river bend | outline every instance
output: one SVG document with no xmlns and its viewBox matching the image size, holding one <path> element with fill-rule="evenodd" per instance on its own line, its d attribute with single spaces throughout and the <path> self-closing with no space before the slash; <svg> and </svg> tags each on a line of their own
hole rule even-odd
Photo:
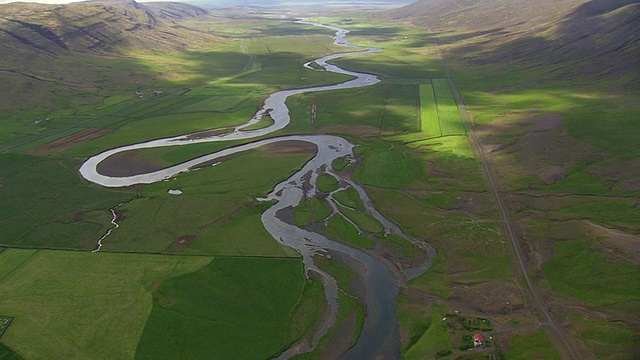
<svg viewBox="0 0 640 360">
<path fill-rule="evenodd" d="M 355 51 L 332 54 L 314 61 L 326 71 L 348 75 L 354 78 L 338 84 L 299 89 L 284 90 L 270 95 L 254 116 L 244 124 L 236 127 L 233 132 L 219 135 L 209 135 L 204 132 L 148 141 L 107 150 L 86 160 L 79 169 L 81 175 L 87 180 L 106 187 L 122 187 L 137 184 L 147 184 L 161 181 L 191 170 L 203 163 L 210 163 L 220 158 L 270 144 L 292 140 L 313 143 L 317 148 L 317 153 L 304 167 L 287 179 L 276 185 L 264 200 L 276 200 L 275 204 L 263 213 L 262 221 L 266 229 L 278 242 L 295 249 L 302 255 L 306 274 L 314 272 L 320 276 L 325 288 L 325 294 L 329 307 L 327 319 L 314 336 L 312 348 L 285 351 L 279 358 L 286 359 L 302 351 L 312 350 L 335 323 L 338 311 L 338 287 L 334 278 L 317 267 L 313 261 L 313 256 L 328 251 L 338 252 L 361 264 L 365 268 L 366 314 L 361 334 L 355 346 L 341 356 L 346 359 L 372 359 L 382 354 L 386 358 L 400 358 L 399 330 L 395 307 L 398 286 L 395 275 L 381 262 L 373 256 L 330 239 L 320 234 L 305 230 L 285 222 L 278 217 L 278 211 L 296 206 L 302 201 L 317 194 L 316 181 L 319 174 L 326 173 L 336 177 L 343 188 L 350 186 L 355 188 L 369 213 L 382 224 L 387 234 L 397 234 L 425 250 L 429 255 L 422 265 L 404 272 L 411 278 L 424 272 L 429 265 L 434 251 L 429 245 L 407 236 L 394 224 L 382 216 L 374 207 L 361 186 L 333 171 L 331 165 L 335 159 L 346 158 L 355 161 L 353 150 L 354 145 L 341 137 L 330 135 L 291 135 L 267 138 L 232 147 L 157 171 L 126 177 L 107 176 L 98 172 L 98 164 L 113 155 L 130 150 L 208 142 L 214 142 L 257 138 L 285 128 L 291 120 L 285 99 L 295 94 L 370 86 L 380 81 L 375 75 L 350 71 L 335 66 L 327 61 L 354 54 L 372 53 L 382 51 L 377 48 L 361 48 L 350 43 L 346 38 L 347 30 L 324 24 L 299 22 L 333 29 L 336 33 L 333 44 L 359 49 Z M 272 125 L 258 130 L 244 131 L 246 127 L 258 122 L 267 113 L 274 121 Z M 341 216 L 334 201 L 329 197 L 335 216 Z M 311 70 L 310 62 L 304 65 Z"/>
</svg>

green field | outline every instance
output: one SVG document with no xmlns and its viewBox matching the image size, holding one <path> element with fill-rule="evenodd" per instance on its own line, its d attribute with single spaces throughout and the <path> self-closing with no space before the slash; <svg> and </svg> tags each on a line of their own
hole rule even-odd
<svg viewBox="0 0 640 360">
<path fill-rule="evenodd" d="M 154 292 L 154 305 L 136 351 L 136 359 L 156 359 L 160 358 L 187 359 L 199 358 L 204 354 L 212 358 L 232 357 L 237 359 L 270 358 L 290 345 L 286 339 L 299 339 L 304 333 L 288 334 L 287 329 L 294 330 L 288 324 L 294 321 L 290 316 L 301 299 L 305 284 L 301 260 L 295 259 L 215 258 L 211 264 L 202 270 L 163 281 Z"/>
<path fill-rule="evenodd" d="M 553 288 L 561 294 L 572 298 L 579 299 L 594 305 L 603 306 L 626 302 L 631 304 L 640 297 L 640 288 L 628 285 L 640 282 L 640 270 L 637 266 L 629 264 L 617 264 L 607 260 L 603 255 L 598 253 L 583 241 L 574 242 L 559 242 L 553 245 L 555 256 L 542 265 L 545 276 Z M 598 274 L 593 277 L 589 274 Z"/>
<path fill-rule="evenodd" d="M 8 249 L 0 254 L 4 275 L 0 281 L 0 307 L 4 314 L 14 317 L 14 322 L 2 338 L 3 343 L 27 359 L 62 358 L 133 358 L 138 342 L 153 304 L 151 291 L 159 281 L 183 273 L 193 272 L 207 265 L 212 258 L 200 257 L 137 255 L 98 253 L 24 250 Z"/>
<path fill-rule="evenodd" d="M 441 128 L 438 111 L 436 104 L 436 100 L 433 87 L 431 84 L 420 84 L 420 107 L 421 133 L 428 137 L 437 137 L 442 136 Z"/>
<path fill-rule="evenodd" d="M 532 333 L 522 333 L 515 336 L 511 343 L 511 348 L 505 352 L 505 356 L 509 359 L 525 360 L 526 359 L 538 359 L 542 360 L 551 359 L 561 359 L 557 351 L 553 347 L 547 334 L 544 331 L 540 330 Z"/>
<path fill-rule="evenodd" d="M 446 79 L 432 79 L 432 82 L 435 95 L 438 117 L 442 135 L 465 135 L 465 130 L 456 102 Z"/>
</svg>

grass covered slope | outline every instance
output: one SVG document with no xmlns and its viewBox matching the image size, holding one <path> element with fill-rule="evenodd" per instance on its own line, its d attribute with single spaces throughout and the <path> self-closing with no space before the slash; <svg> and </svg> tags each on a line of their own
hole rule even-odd
<svg viewBox="0 0 640 360">
<path fill-rule="evenodd" d="M 506 1 L 460 1 L 422 0 L 388 13 L 385 17 L 396 20 L 405 21 L 439 32 L 439 43 L 452 44 L 473 63 L 497 63 L 507 66 L 514 63 L 528 64 L 530 70 L 536 71 L 541 64 L 554 65 L 540 74 L 545 81 L 565 80 L 578 77 L 602 80 L 614 77 L 619 78 L 618 85 L 624 85 L 637 90 L 640 85 L 638 80 L 640 64 L 640 36 L 636 30 L 640 25 L 640 3 L 635 0 L 586 0 L 538 1 L 534 2 L 522 0 Z"/>
</svg>

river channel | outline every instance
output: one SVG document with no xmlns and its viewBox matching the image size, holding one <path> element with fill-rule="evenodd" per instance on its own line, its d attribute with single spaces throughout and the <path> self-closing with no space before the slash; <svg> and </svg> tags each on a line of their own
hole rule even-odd
<svg viewBox="0 0 640 360">
<path fill-rule="evenodd" d="M 283 210 L 296 207 L 302 200 L 315 196 L 317 192 L 316 178 L 323 173 L 336 177 L 342 189 L 350 186 L 356 189 L 369 214 L 382 224 L 386 234 L 394 234 L 402 237 L 424 250 L 428 255 L 424 263 L 417 267 L 404 271 L 409 278 L 421 275 L 427 268 L 434 251 L 429 245 L 405 235 L 397 226 L 382 216 L 373 206 L 364 189 L 356 183 L 332 170 L 332 162 L 340 157 L 355 161 L 352 144 L 341 137 L 330 135 L 292 135 L 268 138 L 229 148 L 154 172 L 124 177 L 107 176 L 98 172 L 98 164 L 111 156 L 129 150 L 210 142 L 250 139 L 270 134 L 287 126 L 291 120 L 286 103 L 287 98 L 295 94 L 370 86 L 381 81 L 374 75 L 348 71 L 327 62 L 347 55 L 379 52 L 379 48 L 360 48 L 346 40 L 347 30 L 324 24 L 299 22 L 333 29 L 336 33 L 333 44 L 356 48 L 356 51 L 334 54 L 315 60 L 316 64 L 328 71 L 353 76 L 354 78 L 339 84 L 281 91 L 270 95 L 255 115 L 246 123 L 235 128 L 233 132 L 219 135 L 210 135 L 210 131 L 150 141 L 111 149 L 90 158 L 78 170 L 85 179 L 106 187 L 122 187 L 137 184 L 147 184 L 164 180 L 188 171 L 204 163 L 212 163 L 217 159 L 269 144 L 290 141 L 301 141 L 314 144 L 317 148 L 317 154 L 292 176 L 276 185 L 264 200 L 276 201 L 262 216 L 262 221 L 266 229 L 277 241 L 298 251 L 302 256 L 306 274 L 316 273 L 323 282 L 328 305 L 328 317 L 314 336 L 311 346 L 306 348 L 293 347 L 280 355 L 279 359 L 287 359 L 301 352 L 312 350 L 335 323 L 339 309 L 337 284 L 334 278 L 317 267 L 312 260 L 314 256 L 329 252 L 338 253 L 360 264 L 365 270 L 364 281 L 366 314 L 361 334 L 356 344 L 340 357 L 346 359 L 374 359 L 381 355 L 388 359 L 400 358 L 399 326 L 395 310 L 395 302 L 398 290 L 397 279 L 393 272 L 375 257 L 318 234 L 287 223 L 278 214 Z M 269 127 L 248 131 L 242 129 L 258 122 L 266 113 L 275 121 Z M 332 196 L 327 196 L 334 212 L 331 216 L 341 216 L 354 225 L 347 217 L 341 214 Z M 308 62 L 305 67 L 312 69 Z"/>
</svg>

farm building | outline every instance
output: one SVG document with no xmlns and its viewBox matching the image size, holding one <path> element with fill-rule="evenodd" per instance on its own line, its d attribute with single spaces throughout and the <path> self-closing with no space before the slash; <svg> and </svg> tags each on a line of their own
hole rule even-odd
<svg viewBox="0 0 640 360">
<path fill-rule="evenodd" d="M 477 333 L 475 334 L 474 335 L 474 346 L 476 347 L 480 347 L 484 346 L 484 338 L 482 334 L 481 333 Z"/>
</svg>

